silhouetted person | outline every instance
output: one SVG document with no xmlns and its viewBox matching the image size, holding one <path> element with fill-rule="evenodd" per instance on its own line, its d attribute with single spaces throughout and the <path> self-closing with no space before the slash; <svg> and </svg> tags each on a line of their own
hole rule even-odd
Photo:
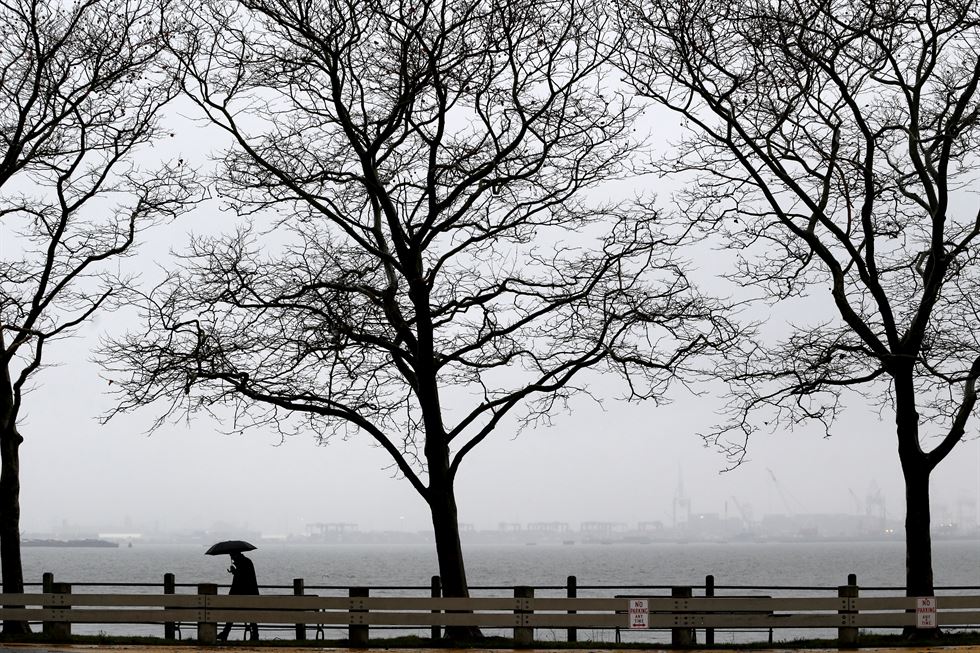
<svg viewBox="0 0 980 653">
<path fill-rule="evenodd" d="M 233 563 L 228 571 L 233 574 L 229 595 L 259 595 L 255 571 L 252 561 L 239 552 L 229 554 Z M 227 639 L 234 624 L 229 621 L 218 635 L 219 642 Z M 248 624 L 250 635 L 249 640 L 259 640 L 259 633 L 257 623 Z"/>
</svg>

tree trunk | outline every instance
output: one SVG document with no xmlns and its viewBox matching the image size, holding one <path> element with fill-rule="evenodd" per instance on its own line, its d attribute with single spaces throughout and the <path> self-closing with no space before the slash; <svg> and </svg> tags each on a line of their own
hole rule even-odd
<svg viewBox="0 0 980 653">
<path fill-rule="evenodd" d="M 929 488 L 932 465 L 919 441 L 918 418 L 911 372 L 895 379 L 896 421 L 899 455 L 905 483 L 905 498 L 906 510 L 905 527 L 906 549 L 906 595 L 910 597 L 934 596 L 934 585 L 931 543 L 931 518 Z M 940 634 L 938 629 L 920 630 L 907 626 L 905 634 L 912 637 L 932 638 Z"/>
<path fill-rule="evenodd" d="M 906 596 L 930 596 L 934 595 L 931 546 L 929 485 L 932 466 L 919 441 L 919 421 L 912 370 L 909 365 L 898 370 L 893 374 L 896 411 L 895 415 L 899 457 L 905 482 L 906 517 L 905 522 L 906 548 Z"/>
<path fill-rule="evenodd" d="M 7 364 L 1 364 L 0 369 L 0 573 L 2 577 L 2 588 L 4 593 L 23 593 L 24 587 L 20 542 L 19 467 L 19 449 L 22 439 L 16 427 L 17 414 L 15 409 L 14 392 Z M 2 633 L 18 635 L 31 632 L 27 621 L 4 620 Z M 0 330 L 0 351 L 4 351 L 2 332 Z M 16 608 L 21 606 L 11 606 L 6 607 Z"/>
<path fill-rule="evenodd" d="M 429 301 L 429 291 L 422 269 L 417 269 L 417 276 L 410 281 L 410 296 L 416 311 L 417 327 L 417 362 L 415 371 L 417 378 L 417 394 L 425 430 L 425 454 L 429 483 L 425 497 L 430 508 L 443 593 L 446 598 L 465 598 L 469 596 L 459 532 L 454 486 L 454 476 L 451 470 L 449 441 L 443 425 L 433 336 L 434 332 Z M 483 636 L 476 626 L 451 626 L 446 628 L 446 639 L 458 641 L 473 640 Z"/>
<path fill-rule="evenodd" d="M 931 524 L 929 491 L 930 473 L 923 463 L 909 464 L 902 462 L 905 475 L 906 517 L 905 522 L 906 546 L 906 596 L 934 596 L 934 589 L 931 544 Z"/>
<path fill-rule="evenodd" d="M 9 413 L 0 422 L 4 427 L 0 433 L 0 567 L 4 593 L 23 593 L 24 583 L 21 558 L 19 488 L 19 449 L 22 439 L 16 428 L 13 420 Z M 2 630 L 4 634 L 23 634 L 31 632 L 27 622 L 4 620 Z M 13 605 L 4 607 L 22 607 Z"/>
<path fill-rule="evenodd" d="M 905 479 L 906 517 L 905 522 L 906 548 L 906 595 L 910 597 L 935 596 L 931 546 L 931 525 L 929 487 L 930 471 L 924 461 L 908 463 L 903 460 L 903 468 Z M 921 629 L 911 626 L 904 629 L 904 635 L 908 638 L 934 640 L 942 634 L 939 628 Z"/>
<path fill-rule="evenodd" d="M 430 504 L 443 593 L 447 597 L 468 597 L 469 595 L 459 534 L 457 513 L 453 488 L 451 487 L 438 493 Z"/>
<path fill-rule="evenodd" d="M 469 596 L 464 562 L 459 534 L 458 518 L 453 481 L 441 469 L 434 475 L 430 466 L 430 489 L 429 504 L 433 525 L 443 596 L 447 597 L 464 598 Z M 454 641 L 464 641 L 482 638 L 481 630 L 475 626 L 450 626 L 445 629 L 446 639 Z"/>
</svg>

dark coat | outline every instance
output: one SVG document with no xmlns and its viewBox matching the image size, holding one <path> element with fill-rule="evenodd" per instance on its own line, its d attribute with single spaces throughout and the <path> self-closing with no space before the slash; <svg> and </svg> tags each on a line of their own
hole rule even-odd
<svg viewBox="0 0 980 653">
<path fill-rule="evenodd" d="M 234 562 L 232 569 L 233 577 L 229 593 L 233 595 L 257 595 L 259 592 L 253 562 L 242 554 L 233 558 Z"/>
</svg>

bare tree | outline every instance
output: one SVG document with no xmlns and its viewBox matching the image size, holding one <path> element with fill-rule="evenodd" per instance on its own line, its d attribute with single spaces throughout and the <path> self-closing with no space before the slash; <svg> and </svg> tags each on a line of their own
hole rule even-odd
<svg viewBox="0 0 980 653">
<path fill-rule="evenodd" d="M 755 430 L 816 419 L 829 434 L 848 390 L 892 414 L 906 489 L 907 594 L 932 595 L 929 474 L 958 445 L 975 410 L 980 358 L 977 324 L 978 148 L 978 84 L 980 80 L 980 11 L 976 2 L 957 0 L 749 0 L 744 2 L 636 0 L 626 9 L 630 34 L 624 64 L 639 92 L 680 115 L 689 132 L 667 169 L 695 177 L 683 198 L 693 219 L 738 254 L 737 282 L 754 286 L 770 302 L 806 297 L 824 313 L 811 319 L 800 314 L 789 338 L 773 346 L 756 345 L 734 350 L 724 372 L 732 383 L 731 420 L 710 436 L 739 460 Z"/>
<path fill-rule="evenodd" d="M 235 428 L 270 423 L 285 433 L 312 431 L 321 441 L 363 433 L 390 455 L 393 465 L 430 507 L 443 586 L 448 597 L 468 595 L 458 529 L 454 483 L 465 457 L 504 423 L 508 429 L 547 420 L 569 395 L 586 390 L 581 372 L 592 369 L 643 369 L 641 393 L 660 393 L 691 357 L 730 333 L 713 306 L 692 289 L 651 211 L 596 200 L 603 182 L 621 178 L 636 143 L 631 131 L 635 113 L 628 99 L 603 83 L 613 49 L 602 44 L 608 22 L 597 3 L 574 0 L 384 2 L 380 0 L 247 0 L 209 5 L 200 16 L 199 37 L 186 48 L 187 90 L 211 120 L 234 139 L 216 183 L 229 205 L 250 221 L 233 235 L 197 239 L 183 269 L 149 298 L 145 331 L 107 347 L 107 360 L 122 373 L 123 411 L 162 399 L 169 415 L 230 404 L 236 411 Z"/>
<path fill-rule="evenodd" d="M 90 0 L 69 6 L 57 0 L 3 0 L 0 4 L 0 135 L 4 146 L 0 160 L 0 462 L 0 549 L 4 593 L 23 592 L 19 524 L 19 447 L 23 439 L 18 427 L 25 391 L 42 366 L 49 343 L 72 334 L 99 310 L 112 308 L 130 281 L 113 272 L 110 263 L 130 253 L 137 233 L 151 222 L 180 212 L 189 201 L 192 187 L 179 165 L 144 173 L 133 162 L 135 153 L 157 134 L 156 117 L 160 108 L 179 91 L 172 72 L 161 67 L 167 35 L 161 20 L 167 9 L 164 1 Z M 4 633 L 26 631 L 26 623 L 5 621 Z"/>
</svg>

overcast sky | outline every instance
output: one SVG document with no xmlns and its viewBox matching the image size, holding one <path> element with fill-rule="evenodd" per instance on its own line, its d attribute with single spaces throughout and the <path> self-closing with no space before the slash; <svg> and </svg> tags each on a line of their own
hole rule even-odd
<svg viewBox="0 0 980 653">
<path fill-rule="evenodd" d="M 428 509 L 406 481 L 392 477 L 387 456 L 364 436 L 317 447 L 311 437 L 297 436 L 281 444 L 278 434 L 254 432 L 244 437 L 221 434 L 221 425 L 205 416 L 145 434 L 154 410 L 117 418 L 104 427 L 96 419 L 112 406 L 100 368 L 88 360 L 100 334 L 121 334 L 125 315 L 103 315 L 76 338 L 47 348 L 48 367 L 37 376 L 21 417 L 22 530 L 42 533 L 67 527 L 92 532 L 167 529 L 209 529 L 220 522 L 269 534 L 302 533 L 310 522 L 352 522 L 364 529 L 428 530 Z M 753 439 L 747 461 L 735 471 L 719 474 L 728 463 L 718 452 L 705 448 L 697 434 L 713 425 L 717 400 L 677 393 L 671 406 L 631 405 L 615 401 L 616 385 L 597 378 L 594 386 L 609 397 L 602 409 L 586 399 L 573 403 L 573 414 L 556 416 L 553 427 L 527 431 L 515 438 L 506 424 L 465 459 L 457 484 L 460 521 L 482 529 L 509 522 L 602 520 L 630 523 L 657 520 L 670 524 L 674 499 L 681 483 L 694 511 L 736 515 L 732 496 L 758 518 L 767 513 L 804 512 L 859 513 L 873 484 L 885 494 L 888 517 L 903 517 L 903 489 L 892 420 L 857 406 L 848 411 L 827 440 L 811 427 Z M 961 444 L 933 475 L 934 519 L 966 511 L 975 519 L 980 488 L 980 447 L 974 439 Z M 232 219 L 198 212 L 161 231 L 139 261 L 166 265 L 166 248 L 185 242 L 185 232 L 229 224 Z M 160 155 L 175 154 L 202 161 L 217 147 L 199 130 L 174 117 L 177 137 L 159 146 Z M 710 274 L 707 260 L 697 263 Z"/>
<path fill-rule="evenodd" d="M 100 425 L 95 418 L 112 407 L 99 367 L 87 360 L 91 334 L 47 351 L 61 363 L 43 371 L 27 401 L 22 421 L 22 529 L 31 533 L 57 530 L 66 525 L 80 531 L 210 529 L 220 522 L 269 534 L 301 533 L 310 522 L 352 522 L 364 529 L 422 530 L 429 526 L 427 509 L 406 481 L 391 476 L 386 455 L 364 436 L 317 447 L 311 437 L 297 436 L 281 443 L 278 434 L 254 432 L 242 437 L 222 434 L 220 424 L 208 417 L 167 426 L 147 436 L 152 409 Z M 553 427 L 526 431 L 517 437 L 505 426 L 469 455 L 457 480 L 460 520 L 483 530 L 507 522 L 596 520 L 626 522 L 660 520 L 670 525 L 674 500 L 681 482 L 694 512 L 711 512 L 736 516 L 733 497 L 758 518 L 769 512 L 859 512 L 873 483 L 884 492 L 889 518 L 903 516 L 902 482 L 891 423 L 860 409 L 849 410 L 828 440 L 809 427 L 754 439 L 746 462 L 736 470 L 720 474 L 727 462 L 720 454 L 704 447 L 696 434 L 712 425 L 714 399 L 679 393 L 669 406 L 631 405 L 609 399 L 602 409 L 586 399 L 573 403 L 573 414 L 557 415 Z M 975 516 L 980 460 L 975 439 L 962 444 L 938 469 L 932 485 L 936 520 L 945 509 L 955 518 L 964 509 Z M 91 331 L 110 325 L 114 317 L 105 315 Z"/>
</svg>

